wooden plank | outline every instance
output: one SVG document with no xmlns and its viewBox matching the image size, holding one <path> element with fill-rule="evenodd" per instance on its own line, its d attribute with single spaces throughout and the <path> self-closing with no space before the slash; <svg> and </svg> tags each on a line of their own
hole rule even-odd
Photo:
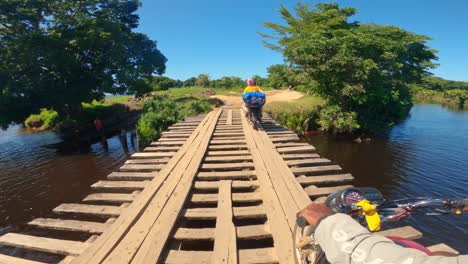
<svg viewBox="0 0 468 264">
<path fill-rule="evenodd" d="M 438 244 L 431 246 L 430 246 L 426 248 L 432 252 L 447 252 L 452 253 L 456 255 L 460 254 L 458 253 L 460 252 L 456 250 L 445 244 Z"/>
<path fill-rule="evenodd" d="M 213 136 L 213 138 L 211 139 L 216 140 L 227 140 L 225 139 L 234 140 L 244 140 L 245 142 L 245 136 L 235 136 L 225 137 Z"/>
<path fill-rule="evenodd" d="M 237 263 L 237 248 L 236 244 L 237 240 L 236 231 L 235 227 L 232 221 L 233 219 L 233 213 L 231 193 L 231 181 L 220 181 L 219 194 L 219 198 L 217 210 L 214 246 L 211 262 L 215 264 L 220 263 L 228 263 L 233 264 Z M 232 110 L 231 112 L 231 119 L 232 117 Z"/>
<path fill-rule="evenodd" d="M 299 140 L 299 138 L 296 134 L 295 136 L 290 135 L 292 136 L 284 137 L 280 137 L 272 138 L 271 141 L 275 143 L 278 142 L 284 142 L 295 141 Z"/>
<path fill-rule="evenodd" d="M 301 159 L 317 158 L 321 158 L 320 157 L 318 154 L 314 153 L 305 153 L 301 154 L 282 154 L 281 156 L 284 160 Z"/>
<path fill-rule="evenodd" d="M 84 232 L 94 234 L 100 234 L 104 232 L 108 225 L 104 223 L 85 221 L 70 220 L 62 219 L 41 218 L 37 218 L 28 223 L 29 225 L 37 227 L 51 229 L 56 230 L 73 231 Z"/>
<path fill-rule="evenodd" d="M 170 250 L 163 263 L 168 264 L 205 264 L 210 263 L 212 252 L 208 251 L 195 251 L 175 250 Z"/>
<path fill-rule="evenodd" d="M 113 172 L 106 177 L 110 180 L 124 180 L 122 181 L 129 180 L 141 180 L 139 181 L 146 180 L 152 180 L 157 174 L 157 172 Z"/>
<path fill-rule="evenodd" d="M 256 249 L 249 249 L 239 250 L 239 263 L 248 263 L 265 264 L 278 263 L 278 257 L 276 256 L 275 249 L 273 248 L 258 248 Z M 290 263 L 294 263 L 294 261 L 292 262 L 287 262 Z"/>
<path fill-rule="evenodd" d="M 307 167 L 301 167 L 291 168 L 291 171 L 296 175 L 316 175 L 326 173 L 336 173 L 341 171 L 342 170 L 340 166 L 336 165 L 331 165 L 327 166 L 323 166 Z"/>
<path fill-rule="evenodd" d="M 184 144 L 185 142 L 184 140 L 180 140 L 178 141 L 163 141 L 153 142 L 149 145 L 152 146 L 180 146 Z"/>
<path fill-rule="evenodd" d="M 214 112 L 207 114 L 204 119 L 197 128 L 190 136 L 181 148 L 168 163 L 151 182 L 148 187 L 145 188 L 133 203 L 127 208 L 124 216 L 118 218 L 113 225 L 94 242 L 91 248 L 75 259 L 71 262 L 76 264 L 81 263 L 101 263 L 115 247 L 125 234 L 129 232 L 131 227 L 136 223 L 136 221 L 141 214 L 148 206 L 151 200 L 159 190 L 170 174 L 179 163 L 187 154 L 189 149 L 193 147 L 192 145 L 196 138 L 205 130 L 204 126 L 214 117 Z M 144 156 L 144 158 L 155 158 L 157 157 L 152 157 Z M 142 153 L 147 155 L 150 153 Z"/>
<path fill-rule="evenodd" d="M 239 144 L 235 145 L 210 145 L 208 149 L 211 150 L 236 150 L 247 149 L 247 146 L 242 144 Z"/>
<path fill-rule="evenodd" d="M 224 171 L 204 172 L 200 172 L 196 175 L 199 179 L 208 180 L 212 180 L 233 179 L 250 179 L 255 178 L 256 172 L 253 170 L 246 170 L 244 171 Z"/>
<path fill-rule="evenodd" d="M 89 245 L 89 243 L 66 240 L 57 239 L 41 237 L 20 234 L 14 233 L 8 233 L 0 237 L 0 244 L 10 246 L 39 251 L 57 254 L 62 255 L 69 255 L 76 256 L 82 253 Z"/>
<path fill-rule="evenodd" d="M 198 190 L 217 190 L 219 186 L 219 182 L 215 181 L 199 181 L 195 182 L 194 188 Z M 248 188 L 255 189 L 259 187 L 259 185 L 258 181 L 254 180 L 249 180 L 251 181 L 233 181 L 232 184 L 232 188 L 237 189 L 241 189 Z"/>
<path fill-rule="evenodd" d="M 137 152 L 132 155 L 133 158 L 155 158 L 170 157 L 174 156 L 176 152 Z"/>
<path fill-rule="evenodd" d="M 245 139 L 215 139 L 211 140 L 210 144 L 217 145 L 221 145 L 226 144 L 224 145 L 235 144 L 245 144 Z"/>
<path fill-rule="evenodd" d="M 104 181 L 99 181 L 92 185 L 90 186 L 94 189 L 102 189 L 109 190 L 107 189 L 116 190 L 133 191 L 137 190 L 141 190 L 145 188 L 149 182 L 147 181 L 106 181 L 102 180 Z"/>
<path fill-rule="evenodd" d="M 423 237 L 423 234 L 414 228 L 410 226 L 405 226 L 403 227 L 395 228 L 387 230 L 381 231 L 374 233 L 383 236 L 392 236 L 401 237 L 406 239 L 415 240 Z"/>
<path fill-rule="evenodd" d="M 232 118 L 233 120 L 232 115 L 232 111 L 234 110 L 230 109 L 228 111 L 226 123 L 228 125 L 232 125 Z"/>
<path fill-rule="evenodd" d="M 234 151 L 209 151 L 207 152 L 207 156 L 230 156 L 245 155 L 249 155 L 250 153 L 249 151 L 245 150 L 238 150 Z"/>
<path fill-rule="evenodd" d="M 261 201 L 262 199 L 259 193 L 255 192 L 251 193 L 233 193 L 232 196 L 232 200 L 236 202 L 252 202 Z M 218 200 L 218 194 L 193 194 L 191 198 L 191 202 L 196 203 L 216 203 Z"/>
<path fill-rule="evenodd" d="M 305 166 L 309 165 L 313 166 L 330 164 L 331 162 L 330 160 L 322 158 L 316 158 L 314 159 L 310 159 L 292 160 L 286 161 L 286 164 L 289 166 Z"/>
<path fill-rule="evenodd" d="M 317 150 L 315 148 L 315 147 L 308 145 L 307 146 L 293 147 L 289 147 L 277 148 L 277 151 L 282 154 L 283 153 L 288 153 L 286 154 L 293 153 L 310 152 Z"/>
<path fill-rule="evenodd" d="M 145 211 L 138 220 L 131 228 L 129 232 L 131 235 L 125 236 L 105 259 L 104 263 L 124 262 L 145 263 L 157 263 L 161 257 L 162 251 L 186 200 L 199 167 L 207 148 L 221 111 L 216 109 L 211 119 L 207 122 L 199 136 L 195 139 L 192 146 L 186 153 L 187 157 L 178 163 L 168 180 L 154 196 Z"/>
<path fill-rule="evenodd" d="M 337 174 L 335 175 L 330 175 L 312 176 L 306 177 L 308 176 L 301 176 L 296 178 L 297 181 L 303 186 L 315 185 L 320 184 L 338 183 L 349 182 L 355 179 L 354 178 L 351 174 Z"/>
<path fill-rule="evenodd" d="M 238 219 L 247 218 L 262 218 L 266 216 L 265 210 L 263 206 L 259 205 L 259 206 L 233 207 L 234 217 Z M 200 220 L 205 219 L 209 220 L 210 219 L 216 219 L 217 213 L 216 208 L 193 208 L 189 209 L 185 209 L 183 216 L 188 219 L 196 219 Z"/>
<path fill-rule="evenodd" d="M 74 204 L 64 203 L 53 209 L 53 212 L 58 213 L 71 213 L 91 215 L 106 217 L 113 216 L 119 216 L 121 212 L 122 208 L 115 206 L 92 205 L 82 204 Z"/>
<path fill-rule="evenodd" d="M 238 136 L 242 136 L 246 135 L 242 132 L 216 132 L 212 135 L 215 137 L 225 137 Z"/>
<path fill-rule="evenodd" d="M 243 162 L 239 163 L 229 163 L 225 164 L 221 163 L 222 164 L 214 163 L 215 164 L 206 163 L 202 164 L 201 169 L 206 170 L 239 170 L 251 168 L 254 168 L 254 164 L 251 162 Z"/>
<path fill-rule="evenodd" d="M 167 164 L 167 161 L 168 163 L 170 159 L 168 158 L 163 158 L 161 159 L 130 159 L 125 162 L 125 164 Z"/>
<path fill-rule="evenodd" d="M 147 152 L 171 152 L 178 151 L 180 148 L 180 146 L 163 146 L 153 147 L 149 146 L 151 147 L 147 147 L 142 151 Z"/>
<path fill-rule="evenodd" d="M 334 192 L 339 190 L 343 190 L 354 186 L 350 185 L 347 185 L 331 187 L 325 187 L 317 188 L 316 186 L 312 185 L 305 188 L 304 189 L 308 195 L 312 198 L 316 198 L 320 196 L 328 195 Z"/>
<path fill-rule="evenodd" d="M 124 165 L 119 168 L 119 171 L 125 172 L 129 171 L 130 172 L 141 172 L 145 171 L 148 172 L 157 171 L 161 170 L 164 165 L 165 164 L 131 164 L 127 165 Z"/>
<path fill-rule="evenodd" d="M 175 239 L 180 240 L 214 240 L 215 234 L 215 228 L 178 228 L 174 236 Z M 268 238 L 272 236 L 266 229 L 265 225 L 251 225 L 247 226 L 242 226 L 236 227 L 236 235 L 238 239 L 261 239 Z"/>
<path fill-rule="evenodd" d="M 247 161 L 251 161 L 253 157 L 245 155 L 247 156 L 217 156 L 207 157 L 205 158 L 205 162 L 221 162 L 225 163 L 232 162 Z"/>
<path fill-rule="evenodd" d="M 0 263 L 3 264 L 44 264 L 44 262 L 40 262 L 24 259 L 6 255 L 0 254 Z"/>
<path fill-rule="evenodd" d="M 160 134 L 164 136 L 165 137 L 190 137 L 191 133 L 189 132 L 185 132 L 169 131 L 165 131 Z"/>
<path fill-rule="evenodd" d="M 157 140 L 160 142 L 168 142 L 183 141 L 185 144 L 185 142 L 184 138 L 172 137 L 162 137 Z M 183 136 L 186 138 L 190 135 L 186 135 L 188 136 Z"/>
<path fill-rule="evenodd" d="M 273 143 L 276 148 L 278 149 L 278 148 L 282 149 L 284 148 L 301 147 L 306 147 L 310 146 L 310 145 L 306 143 L 294 142 L 281 142 L 279 143 Z M 270 138 L 269 138 L 270 140 L 272 139 Z"/>
<path fill-rule="evenodd" d="M 132 202 L 137 196 L 137 194 L 131 193 L 132 194 L 124 193 L 94 193 L 89 195 L 82 200 L 85 202 L 112 202 L 117 203 Z"/>
<path fill-rule="evenodd" d="M 164 263 L 191 264 L 209 263 L 212 256 L 212 252 L 206 251 L 192 251 L 174 250 L 170 250 L 164 262 Z M 257 249 L 249 249 L 239 250 L 239 263 L 248 263 L 265 264 L 278 263 L 278 259 L 275 253 L 273 248 L 261 248 Z M 289 262 L 294 264 L 294 259 L 293 262 Z"/>
</svg>

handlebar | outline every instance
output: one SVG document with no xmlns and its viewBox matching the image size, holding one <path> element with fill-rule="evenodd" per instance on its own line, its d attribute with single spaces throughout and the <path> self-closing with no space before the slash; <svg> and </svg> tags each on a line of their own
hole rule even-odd
<svg viewBox="0 0 468 264">
<path fill-rule="evenodd" d="M 406 215 L 411 211 L 421 208 L 428 207 L 445 207 L 451 210 L 459 210 L 464 212 L 468 212 L 468 198 L 462 199 L 445 199 L 423 198 L 418 198 L 414 199 L 405 199 L 385 202 L 377 207 L 379 214 L 381 217 L 383 222 L 386 222 L 396 220 Z M 301 228 L 305 228 L 308 224 L 305 218 L 297 215 L 296 222 L 297 226 Z M 403 209 L 397 212 L 391 209 L 397 209 Z M 361 209 L 358 207 L 354 207 L 354 209 Z"/>
</svg>

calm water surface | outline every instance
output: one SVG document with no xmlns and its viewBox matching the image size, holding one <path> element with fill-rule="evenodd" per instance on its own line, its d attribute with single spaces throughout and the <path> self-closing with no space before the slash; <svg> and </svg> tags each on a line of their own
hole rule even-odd
<svg viewBox="0 0 468 264">
<path fill-rule="evenodd" d="M 323 136 L 315 137 L 310 140 L 320 154 L 332 160 L 343 167 L 346 171 L 351 172 L 356 179 L 354 184 L 358 186 L 370 186 L 379 188 L 387 198 L 392 199 L 426 196 L 443 197 L 459 197 L 468 198 L 468 111 L 453 110 L 439 105 L 428 105 L 415 105 L 412 109 L 409 118 L 393 128 L 386 139 L 374 139 L 369 143 L 363 143 L 359 144 L 347 141 L 334 141 Z M 398 224 L 410 224 L 424 233 L 423 244 L 427 245 L 439 243 L 445 243 L 464 253 L 468 253 L 468 214 L 460 216 L 451 215 L 435 216 L 417 215 Z"/>
<path fill-rule="evenodd" d="M 28 133 L 19 126 L 12 126 L 6 131 L 0 130 L 0 231 L 6 231 L 10 227 L 20 225 L 36 217 L 50 215 L 51 209 L 64 202 L 77 202 L 91 192 L 90 185 L 99 180 L 104 178 L 111 172 L 123 164 L 129 155 L 135 151 L 129 143 L 129 152 L 125 152 L 117 136 L 108 139 L 109 148 L 106 152 L 100 143 L 92 145 L 82 153 L 78 151 L 58 151 L 57 149 L 48 147 L 49 144 L 54 144 L 61 141 L 57 135 L 51 132 L 35 133 Z"/>
</svg>

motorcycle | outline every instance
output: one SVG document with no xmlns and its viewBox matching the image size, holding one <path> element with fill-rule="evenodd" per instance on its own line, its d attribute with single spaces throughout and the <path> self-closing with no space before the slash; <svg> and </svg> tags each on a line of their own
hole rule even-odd
<svg viewBox="0 0 468 264">
<path fill-rule="evenodd" d="M 256 130 L 259 128 L 261 122 L 262 114 L 262 108 L 260 107 L 249 107 L 248 113 L 248 118 L 253 128 Z"/>
<path fill-rule="evenodd" d="M 432 198 L 423 197 L 394 200 L 386 200 L 380 191 L 374 188 L 356 188 L 352 187 L 347 189 L 335 192 L 329 195 L 325 201 L 325 205 L 336 213 L 344 213 L 349 215 L 372 232 L 379 231 L 382 225 L 386 223 L 398 221 L 405 217 L 411 216 L 411 212 L 425 208 L 432 209 L 433 212 L 426 214 L 446 214 L 451 213 L 460 214 L 465 210 L 468 205 L 468 199 L 454 199 Z M 301 256 L 309 256 L 306 258 L 302 257 L 302 263 L 308 263 L 323 264 L 328 263 L 324 253 L 319 246 L 314 244 L 311 229 L 305 236 L 296 246 L 300 251 L 304 250 L 309 247 L 308 252 L 312 254 L 305 254 L 301 252 Z M 414 241 L 399 237 L 391 236 L 386 237 L 404 247 L 420 250 L 428 255 L 434 255 L 427 248 Z M 303 229 L 308 226 L 306 220 L 302 217 L 298 216 L 296 220 L 297 226 Z"/>
<path fill-rule="evenodd" d="M 243 94 L 242 98 L 244 102 L 247 109 L 246 116 L 249 120 L 255 130 L 259 128 L 261 122 L 262 116 L 262 108 L 266 101 L 266 97 L 264 93 L 262 92 L 248 92 Z"/>
</svg>

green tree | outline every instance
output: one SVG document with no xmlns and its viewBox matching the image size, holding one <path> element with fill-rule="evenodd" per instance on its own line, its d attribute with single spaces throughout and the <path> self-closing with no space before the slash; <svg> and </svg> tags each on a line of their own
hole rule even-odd
<svg viewBox="0 0 468 264">
<path fill-rule="evenodd" d="M 151 85 L 154 91 L 163 90 L 167 90 L 170 88 L 180 87 L 178 81 L 164 76 L 155 76 L 151 78 Z"/>
<path fill-rule="evenodd" d="M 356 112 L 358 122 L 361 128 L 372 131 L 378 131 L 407 116 L 412 103 L 408 87 L 410 83 L 419 83 L 422 77 L 428 75 L 428 69 L 435 67 L 433 60 L 437 59 L 435 52 L 427 46 L 428 37 L 412 33 L 393 26 L 384 26 L 348 21 L 357 11 L 353 8 L 341 8 L 335 3 L 320 3 L 314 8 L 309 5 L 298 5 L 295 9 L 295 15 L 282 5 L 280 12 L 285 24 L 280 24 L 268 22 L 264 25 L 271 30 L 273 34 L 262 34 L 266 46 L 283 53 L 286 62 L 299 69 L 308 79 L 317 82 L 312 87 L 314 92 L 325 98 L 330 105 L 337 105 L 344 112 L 350 115 Z"/>
<path fill-rule="evenodd" d="M 186 87 L 192 87 L 196 85 L 197 78 L 196 77 L 193 77 L 189 78 L 187 80 L 183 81 L 183 86 Z"/>
<path fill-rule="evenodd" d="M 210 80 L 209 75 L 205 74 L 199 74 L 199 76 L 198 76 L 196 81 L 196 85 L 203 87 L 208 87 L 210 84 Z"/>
<path fill-rule="evenodd" d="M 267 86 L 267 79 L 262 77 L 258 75 L 254 75 L 252 78 L 255 80 L 257 85 L 261 87 L 265 86 L 266 84 Z"/>
<path fill-rule="evenodd" d="M 291 82 L 294 77 L 294 73 L 287 65 L 281 64 L 277 64 L 271 66 L 267 68 L 268 75 L 267 80 L 268 86 L 269 86 L 275 89 L 286 88 L 293 84 Z"/>
<path fill-rule="evenodd" d="M 136 0 L 122 0 L 118 1 L 96 0 L 68 1 L 52 0 L 9 0 L 0 2 L 0 110 L 1 122 L 22 121 L 26 116 L 43 108 L 53 109 L 65 115 L 78 115 L 82 108 L 81 103 L 103 98 L 104 93 L 142 92 L 149 90 L 146 78 L 155 73 L 162 74 L 165 70 L 166 57 L 156 48 L 156 43 L 143 34 L 134 32 L 138 25 L 139 18 L 136 12 L 141 3 Z"/>
</svg>

